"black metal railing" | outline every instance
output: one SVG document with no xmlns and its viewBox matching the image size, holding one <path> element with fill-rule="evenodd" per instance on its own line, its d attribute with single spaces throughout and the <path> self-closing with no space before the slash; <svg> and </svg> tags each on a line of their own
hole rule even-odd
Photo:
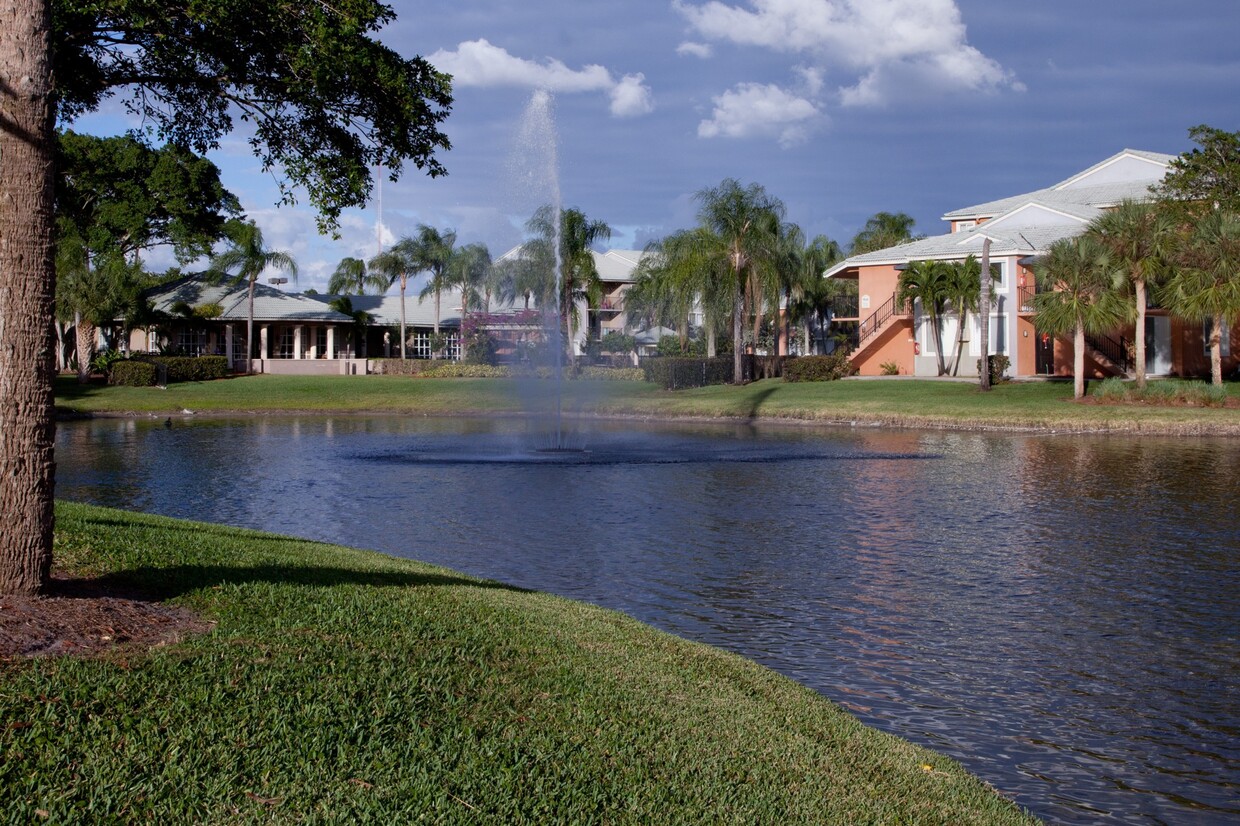
<svg viewBox="0 0 1240 826">
<path fill-rule="evenodd" d="M 1036 291 L 1033 287 L 1019 286 L 1018 290 L 1019 312 L 1026 313 L 1032 313 L 1036 311 L 1033 305 L 1033 297 Z"/>
<path fill-rule="evenodd" d="M 830 306 L 831 318 L 847 319 L 859 318 L 859 309 L 858 296 L 854 295 L 831 298 Z"/>
<path fill-rule="evenodd" d="M 859 324 L 857 336 L 857 349 L 859 349 L 885 327 L 885 326 L 903 307 L 897 304 L 895 292 L 891 297 L 882 304 L 867 318 Z"/>
<path fill-rule="evenodd" d="M 1130 354 L 1130 342 L 1121 335 L 1118 340 L 1106 335 L 1086 335 L 1086 343 L 1091 349 L 1104 356 L 1124 373 L 1128 374 L 1133 366 L 1133 360 Z"/>
</svg>

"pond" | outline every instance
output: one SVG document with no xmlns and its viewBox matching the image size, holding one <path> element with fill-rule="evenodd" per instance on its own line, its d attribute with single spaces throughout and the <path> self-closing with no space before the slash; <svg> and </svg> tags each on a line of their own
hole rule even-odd
<svg viewBox="0 0 1240 826">
<path fill-rule="evenodd" d="M 337 417 L 174 421 L 107 419 L 62 424 L 58 435 L 58 496 L 72 500 L 251 527 L 383 551 L 618 609 L 659 628 L 743 654 L 823 693 L 867 723 L 947 753 L 1016 801 L 1054 823 L 1224 823 L 1240 817 L 1240 526 L 1235 508 L 1240 442 L 1231 440 L 1022 435 L 874 429 L 593 423 L 568 440 L 585 453 L 535 453 L 523 420 Z"/>
</svg>

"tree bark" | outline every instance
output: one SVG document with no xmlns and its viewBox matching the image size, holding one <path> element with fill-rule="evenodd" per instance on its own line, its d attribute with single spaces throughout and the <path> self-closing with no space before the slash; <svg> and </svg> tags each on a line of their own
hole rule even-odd
<svg viewBox="0 0 1240 826">
<path fill-rule="evenodd" d="M 403 275 L 401 281 L 400 294 L 401 300 L 400 347 L 400 357 L 402 361 L 406 359 L 406 322 L 405 305 L 406 279 Z"/>
<path fill-rule="evenodd" d="M 1137 388 L 1143 390 L 1146 386 L 1146 358 L 1145 335 L 1146 301 L 1146 285 L 1143 279 L 1134 279 L 1136 309 L 1136 325 L 1134 335 L 1134 344 L 1135 374 Z"/>
<path fill-rule="evenodd" d="M 980 266 L 979 305 L 979 314 L 981 365 L 979 372 L 979 387 L 984 391 L 989 391 L 991 387 L 991 377 L 989 359 L 989 320 L 991 301 L 990 238 L 984 238 Z"/>
<path fill-rule="evenodd" d="M 252 374 L 253 347 L 254 301 L 255 288 L 256 277 L 249 278 L 248 292 L 247 329 L 246 375 Z M 265 352 L 262 357 L 266 358 Z"/>
<path fill-rule="evenodd" d="M 1085 335 L 1083 323 L 1077 323 L 1074 336 L 1074 399 L 1080 400 L 1084 397 L 1085 389 L 1084 361 L 1085 351 Z"/>
<path fill-rule="evenodd" d="M 1211 369 L 1212 385 L 1222 387 L 1222 376 L 1221 337 L 1224 319 L 1222 314 L 1213 315 L 1211 333 L 1209 343 L 1210 347 Z"/>
<path fill-rule="evenodd" d="M 0 6 L 0 593 L 34 594 L 46 584 L 52 559 L 54 464 L 53 374 L 55 341 L 53 327 L 54 265 L 52 242 L 54 164 L 52 82 L 50 58 L 50 14 L 46 0 L 12 0 Z"/>
<path fill-rule="evenodd" d="M 742 338 L 743 334 L 742 325 L 742 316 L 744 300 L 744 288 L 738 277 L 733 310 L 733 366 L 734 372 L 733 383 L 739 385 L 744 383 L 743 352 Z"/>
<path fill-rule="evenodd" d="M 82 317 L 80 313 L 75 313 L 75 346 L 76 350 L 78 383 L 84 384 L 90 382 L 91 364 L 95 350 L 95 342 L 97 327 Z"/>
</svg>

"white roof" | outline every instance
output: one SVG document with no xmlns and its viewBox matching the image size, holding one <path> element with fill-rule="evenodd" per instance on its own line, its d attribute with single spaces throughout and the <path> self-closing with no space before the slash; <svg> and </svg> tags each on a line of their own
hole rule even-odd
<svg viewBox="0 0 1240 826">
<path fill-rule="evenodd" d="M 216 318 L 226 321 L 246 320 L 248 316 L 248 285 L 244 282 L 235 285 L 230 279 L 214 285 L 203 273 L 195 273 L 145 292 L 144 296 L 150 300 L 157 311 L 175 315 L 174 306 L 182 302 L 195 308 L 216 303 L 222 311 Z M 286 293 L 258 281 L 255 285 L 254 319 L 264 321 L 309 321 L 350 322 L 348 317 L 327 307 L 324 302 L 299 294 Z"/>
<path fill-rule="evenodd" d="M 591 249 L 591 254 L 601 281 L 608 283 L 633 283 L 635 279 L 633 273 L 644 253 L 639 250 L 612 249 L 602 253 Z M 523 246 L 519 244 L 498 257 L 497 261 L 513 260 L 519 256 Z"/>
<path fill-rule="evenodd" d="M 1162 179 L 1175 156 L 1127 149 L 1048 188 L 953 211 L 944 216 L 944 220 L 991 219 L 974 228 L 932 237 L 850 257 L 834 265 L 823 276 L 830 277 L 853 267 L 902 264 L 915 260 L 937 259 L 958 260 L 970 254 L 979 254 L 983 237 L 992 239 L 991 256 L 1039 254 L 1059 239 L 1077 235 L 1106 208 L 1114 206 L 1126 199 L 1145 200 L 1151 197 L 1151 188 Z"/>
</svg>

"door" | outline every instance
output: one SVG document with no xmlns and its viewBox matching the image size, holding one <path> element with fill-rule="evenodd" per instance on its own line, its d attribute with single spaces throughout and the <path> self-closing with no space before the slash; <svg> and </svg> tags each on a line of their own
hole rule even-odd
<svg viewBox="0 0 1240 826">
<path fill-rule="evenodd" d="M 1048 334 L 1037 332 L 1036 337 L 1035 371 L 1040 375 L 1052 375 L 1054 371 L 1054 338 Z"/>
<path fill-rule="evenodd" d="M 1171 352 L 1171 330 L 1170 319 L 1165 316 L 1147 316 L 1145 327 L 1146 375 L 1169 375 L 1172 369 Z"/>
</svg>

